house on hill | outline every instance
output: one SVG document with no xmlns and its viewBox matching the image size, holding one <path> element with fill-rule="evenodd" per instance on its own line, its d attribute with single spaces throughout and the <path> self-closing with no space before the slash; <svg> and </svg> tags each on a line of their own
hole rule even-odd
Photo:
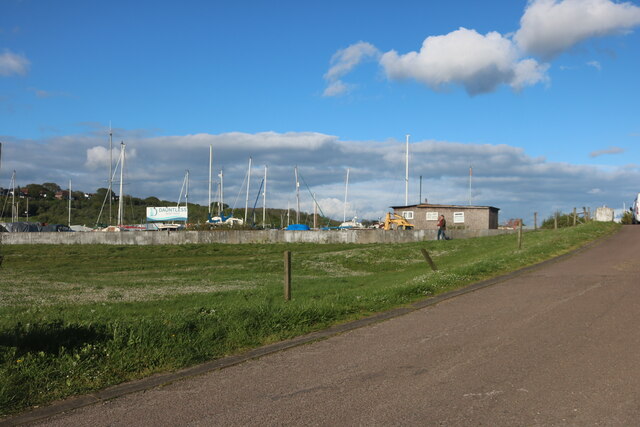
<svg viewBox="0 0 640 427">
<path fill-rule="evenodd" d="M 395 214 L 401 216 L 414 225 L 416 230 L 437 230 L 437 223 L 440 215 L 444 215 L 448 229 L 484 230 L 487 229 L 498 229 L 498 216 L 499 208 L 488 206 L 445 205 L 424 203 L 420 204 L 404 206 L 391 206 Z"/>
</svg>

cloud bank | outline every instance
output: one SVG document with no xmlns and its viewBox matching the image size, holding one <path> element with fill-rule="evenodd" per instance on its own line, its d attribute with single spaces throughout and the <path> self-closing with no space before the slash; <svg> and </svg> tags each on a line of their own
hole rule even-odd
<svg viewBox="0 0 640 427">
<path fill-rule="evenodd" d="M 422 83 L 434 90 L 444 90 L 451 86 L 461 86 L 470 96 L 491 93 L 504 84 L 517 92 L 528 86 L 548 82 L 549 61 L 580 43 L 591 38 L 617 34 L 624 34 L 640 24 L 640 8 L 628 2 L 618 3 L 611 0 L 530 0 L 520 21 L 520 27 L 514 34 L 504 35 L 494 31 L 483 35 L 472 29 L 460 28 L 447 34 L 427 36 L 418 52 L 398 53 L 395 49 L 381 54 L 373 45 L 362 41 L 336 52 L 331 61 L 332 66 L 325 75 L 327 85 L 323 96 L 340 96 L 351 88 L 341 79 L 366 58 L 377 59 L 388 80 L 401 80 L 412 79 Z M 600 64 L 592 60 L 589 64 L 600 70 Z"/>
<path fill-rule="evenodd" d="M 206 205 L 208 198 L 208 146 L 213 145 L 214 181 L 220 170 L 224 170 L 225 202 L 237 208 L 244 207 L 245 190 L 243 185 L 250 155 L 253 159 L 250 199 L 255 200 L 264 172 L 264 165 L 268 166 L 267 207 L 284 209 L 295 206 L 295 185 L 293 168 L 297 165 L 301 178 L 301 208 L 310 213 L 313 209 L 311 192 L 315 193 L 323 212 L 338 220 L 343 218 L 346 168 L 350 169 L 349 199 L 346 216 L 375 219 L 384 215 L 390 206 L 404 204 L 404 141 L 345 141 L 335 136 L 314 132 L 286 133 L 266 132 L 154 136 L 138 130 L 114 129 L 114 136 L 127 144 L 127 159 L 124 184 L 125 193 L 144 198 L 151 196 L 173 201 L 178 199 L 186 169 L 190 171 L 190 201 Z M 418 141 L 410 144 L 410 204 L 426 198 L 432 203 L 468 204 L 468 166 L 473 165 L 472 203 L 499 207 L 502 221 L 512 217 L 531 218 L 535 211 L 543 218 L 558 209 L 568 211 L 574 207 L 606 205 L 616 207 L 633 198 L 636 182 L 640 181 L 640 168 L 636 165 L 614 168 L 553 162 L 529 156 L 523 149 L 506 145 L 479 144 L 442 141 Z M 12 170 L 16 170 L 19 184 L 56 182 L 62 185 L 72 178 L 74 189 L 92 192 L 108 183 L 108 131 L 104 128 L 102 134 L 91 132 L 39 140 L 29 140 L 3 137 L 3 164 L 0 173 L 0 187 L 8 187 Z M 613 147 L 598 154 L 610 154 L 619 149 Z M 113 155 L 114 164 L 120 150 L 116 145 Z M 424 178 L 420 195 L 419 176 Z"/>
</svg>

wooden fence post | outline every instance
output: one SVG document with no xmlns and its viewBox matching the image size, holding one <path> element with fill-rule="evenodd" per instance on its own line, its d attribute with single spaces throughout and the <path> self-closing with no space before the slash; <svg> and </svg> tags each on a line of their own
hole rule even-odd
<svg viewBox="0 0 640 427">
<path fill-rule="evenodd" d="M 537 230 L 538 226 L 537 228 L 537 214 L 539 213 L 535 212 L 534 213 L 534 230 Z"/>
<path fill-rule="evenodd" d="M 554 215 L 554 230 L 557 230 L 558 228 L 558 215 L 557 211 Z"/>
<path fill-rule="evenodd" d="M 430 266 L 433 271 L 437 271 L 438 270 L 435 264 L 428 253 L 426 249 L 422 248 L 421 247 L 421 251 L 426 261 Z"/>
<path fill-rule="evenodd" d="M 522 246 L 523 228 L 522 229 L 523 225 L 522 220 L 521 218 L 519 222 L 518 235 L 518 240 L 517 238 L 518 244 L 518 250 L 521 250 Z"/>
<path fill-rule="evenodd" d="M 289 301 L 291 298 L 291 251 L 284 251 L 284 297 L 285 301 Z"/>
<path fill-rule="evenodd" d="M 575 228 L 577 221 L 577 214 L 575 206 L 573 209 L 573 225 Z"/>
</svg>

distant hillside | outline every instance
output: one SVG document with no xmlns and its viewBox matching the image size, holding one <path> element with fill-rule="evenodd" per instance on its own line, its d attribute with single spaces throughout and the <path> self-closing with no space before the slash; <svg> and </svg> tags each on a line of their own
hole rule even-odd
<svg viewBox="0 0 640 427">
<path fill-rule="evenodd" d="M 67 224 L 69 215 L 69 192 L 53 182 L 42 184 L 31 184 L 16 189 L 15 199 L 20 221 L 26 221 L 53 224 Z M 87 227 L 115 225 L 119 200 L 117 196 L 113 197 L 110 210 L 108 198 L 105 202 L 108 189 L 100 188 L 94 193 L 86 193 L 82 191 L 71 191 L 71 225 L 81 224 Z M 155 197 L 149 197 L 142 199 L 124 195 L 124 223 L 129 224 L 138 224 L 146 222 L 146 207 L 175 206 L 175 201 L 161 200 Z M 271 228 L 281 228 L 287 225 L 287 209 L 266 209 L 266 225 Z M 11 222 L 11 210 L 12 196 L 10 190 L 0 188 L 0 222 Z M 189 223 L 196 224 L 207 222 L 208 214 L 207 206 L 188 203 Z M 253 214 L 250 208 L 248 225 L 262 226 L 262 208 L 258 207 Z M 313 215 L 305 212 L 300 212 L 300 222 L 313 226 Z M 325 217 L 318 216 L 318 226 L 335 225 L 340 224 Z M 244 209 L 234 209 L 233 215 L 238 218 L 244 218 Z M 295 211 L 291 210 L 289 223 L 295 223 Z M 225 203 L 224 214 L 231 215 L 231 209 Z M 214 207 L 214 212 L 217 212 L 217 203 Z"/>
</svg>

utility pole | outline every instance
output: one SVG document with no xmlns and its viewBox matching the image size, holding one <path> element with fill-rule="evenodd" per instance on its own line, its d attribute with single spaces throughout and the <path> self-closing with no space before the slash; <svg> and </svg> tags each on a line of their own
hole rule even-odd
<svg viewBox="0 0 640 427">
<path fill-rule="evenodd" d="M 470 166 L 469 171 L 469 205 L 471 205 L 472 197 L 472 166 Z"/>
</svg>

